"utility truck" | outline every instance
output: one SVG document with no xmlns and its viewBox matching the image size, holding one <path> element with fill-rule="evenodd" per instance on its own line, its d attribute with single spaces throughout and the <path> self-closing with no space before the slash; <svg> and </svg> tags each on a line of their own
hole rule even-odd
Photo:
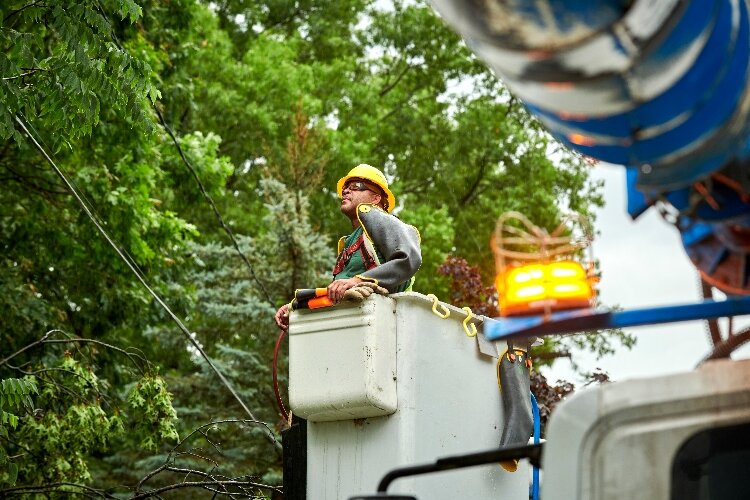
<svg viewBox="0 0 750 500">
<path fill-rule="evenodd" d="M 733 350 L 750 338 L 750 329 L 721 335 L 716 318 L 750 314 L 750 80 L 750 8 L 747 0 L 431 0 L 440 15 L 563 145 L 592 158 L 626 167 L 628 182 L 628 211 L 634 218 L 655 205 L 679 231 L 686 251 L 703 280 L 705 302 L 614 312 L 581 307 L 560 311 L 544 307 L 534 315 L 471 319 L 467 323 L 482 323 L 475 337 L 464 321 L 471 313 L 415 293 L 371 298 L 361 304 L 293 313 L 290 330 L 290 396 L 292 412 L 308 420 L 292 426 L 286 457 L 295 457 L 296 481 L 286 483 L 288 499 L 396 498 L 443 499 L 522 499 L 530 496 L 551 499 L 750 499 L 750 362 L 727 359 Z M 525 398 L 514 392 L 516 406 L 504 404 L 503 393 L 515 389 L 495 383 L 499 359 L 525 357 L 514 349 L 537 337 L 612 327 L 623 327 L 697 319 L 708 320 L 714 347 L 706 362 L 690 373 L 614 383 L 582 391 L 561 404 L 552 415 L 545 443 L 502 443 L 518 424 L 526 432 L 529 423 L 518 421 Z M 529 490 L 532 465 L 541 464 L 541 479 Z M 713 301 L 711 289 L 723 291 L 727 300 Z M 507 463 L 520 458 L 516 472 Z"/>
</svg>

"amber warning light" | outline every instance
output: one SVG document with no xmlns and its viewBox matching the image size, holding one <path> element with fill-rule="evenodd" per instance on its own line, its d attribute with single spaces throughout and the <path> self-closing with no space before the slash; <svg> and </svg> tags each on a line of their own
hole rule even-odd
<svg viewBox="0 0 750 500">
<path fill-rule="evenodd" d="M 595 296 L 594 288 L 581 264 L 573 261 L 558 261 L 545 264 L 535 264 L 513 267 L 497 277 L 496 284 L 499 294 L 499 306 L 501 314 L 506 316 L 511 315 L 541 313 L 548 309 L 554 310 L 590 307 Z"/>
<path fill-rule="evenodd" d="M 550 234 L 530 222 L 521 214 L 510 212 L 500 217 L 493 242 L 496 260 L 497 275 L 495 283 L 498 291 L 498 303 L 500 315 L 505 316 L 548 313 L 555 310 L 593 307 L 596 294 L 595 285 L 599 278 L 593 273 L 593 265 L 589 263 L 588 268 L 573 258 L 590 246 L 591 240 L 588 222 L 580 216 L 570 217 Z M 576 234 L 575 228 L 568 224 L 578 222 L 583 229 L 583 236 Z"/>
</svg>

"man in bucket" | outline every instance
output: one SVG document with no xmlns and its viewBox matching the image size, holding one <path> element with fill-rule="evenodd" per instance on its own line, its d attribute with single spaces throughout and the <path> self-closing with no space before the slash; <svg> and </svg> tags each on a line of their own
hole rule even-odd
<svg viewBox="0 0 750 500">
<path fill-rule="evenodd" d="M 327 287 L 327 295 L 335 305 L 342 300 L 347 291 L 356 287 L 372 289 L 384 289 L 391 293 L 410 290 L 416 273 L 421 264 L 420 238 L 417 229 L 404 223 L 390 213 L 394 209 L 396 200 L 383 173 L 370 165 L 362 164 L 355 167 L 337 182 L 337 191 L 341 201 L 340 210 L 352 222 L 353 232 L 339 240 L 337 261 L 333 269 L 333 280 Z M 281 329 L 288 329 L 289 303 L 279 308 L 274 319 Z"/>
</svg>

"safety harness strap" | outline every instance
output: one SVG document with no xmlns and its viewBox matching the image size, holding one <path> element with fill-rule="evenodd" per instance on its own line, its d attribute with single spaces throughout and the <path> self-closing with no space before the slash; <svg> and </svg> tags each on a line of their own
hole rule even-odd
<svg viewBox="0 0 750 500">
<path fill-rule="evenodd" d="M 361 252 L 363 264 L 368 271 L 378 265 L 366 249 L 364 245 L 364 234 L 361 234 L 354 243 L 340 252 L 333 270 L 333 275 L 336 276 L 343 270 L 353 254 L 359 250 Z"/>
<path fill-rule="evenodd" d="M 366 245 L 361 244 L 359 248 L 362 256 L 362 260 L 366 270 L 374 269 L 378 265 L 371 255 L 367 250 Z M 364 242 L 364 235 L 359 238 Z"/>
<path fill-rule="evenodd" d="M 361 254 L 363 264 L 367 271 L 377 266 L 377 264 L 364 245 L 364 234 L 361 234 L 353 244 L 343 250 L 339 255 L 333 270 L 333 275 L 336 276 L 343 270 L 351 258 L 353 254 L 359 250 Z"/>
</svg>

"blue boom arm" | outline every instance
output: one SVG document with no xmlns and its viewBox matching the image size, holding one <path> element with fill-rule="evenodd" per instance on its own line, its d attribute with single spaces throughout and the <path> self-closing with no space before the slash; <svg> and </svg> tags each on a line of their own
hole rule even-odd
<svg viewBox="0 0 750 500">
<path fill-rule="evenodd" d="M 590 157 L 624 166 L 628 173 L 628 210 L 635 218 L 655 203 L 662 203 L 675 216 L 673 222 L 681 233 L 685 250 L 705 281 L 731 295 L 750 295 L 750 178 L 748 174 L 750 137 L 750 19 L 746 0 L 432 0 L 436 9 L 467 41 L 470 48 L 483 59 L 561 143 Z"/>
</svg>

